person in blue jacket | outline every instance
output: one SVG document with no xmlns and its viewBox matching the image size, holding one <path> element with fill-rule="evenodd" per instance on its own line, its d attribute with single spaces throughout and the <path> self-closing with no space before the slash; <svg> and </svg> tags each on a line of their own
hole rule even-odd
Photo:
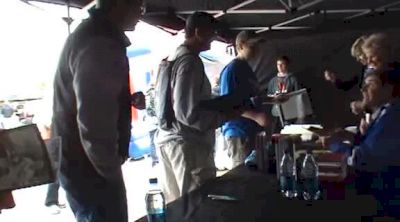
<svg viewBox="0 0 400 222">
<path fill-rule="evenodd" d="M 357 174 L 355 186 L 358 192 L 365 194 L 365 193 L 374 195 L 381 205 L 382 215 L 387 215 L 393 217 L 400 218 L 400 212 L 397 210 L 400 206 L 400 188 L 397 181 L 400 179 L 400 140 L 399 136 L 400 128 L 400 108 L 399 83 L 400 76 L 399 69 L 392 69 L 384 71 L 375 71 L 366 77 L 362 90 L 363 98 L 362 102 L 365 108 L 372 111 L 372 121 L 361 132 L 358 137 L 347 136 L 342 132 L 336 132 L 330 136 L 321 138 L 323 145 L 331 148 L 335 148 L 334 152 L 345 152 L 352 148 L 352 146 L 340 142 L 346 140 L 353 144 L 353 153 L 354 165 Z"/>
</svg>

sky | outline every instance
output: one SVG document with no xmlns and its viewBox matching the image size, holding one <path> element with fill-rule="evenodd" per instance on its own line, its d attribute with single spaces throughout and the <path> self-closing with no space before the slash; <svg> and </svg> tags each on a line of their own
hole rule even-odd
<svg viewBox="0 0 400 222">
<path fill-rule="evenodd" d="M 26 4 L 16 0 L 0 0 L 0 26 L 1 30 L 0 41 L 0 98 L 4 96 L 16 94 L 30 94 L 38 88 L 46 87 L 45 84 L 51 81 L 58 60 L 58 56 L 60 52 L 67 35 L 67 26 L 60 18 L 44 12 Z"/>
<path fill-rule="evenodd" d="M 61 50 L 68 35 L 68 26 L 61 18 L 67 15 L 67 8 L 64 6 L 33 2 L 31 6 L 18 0 L 0 0 L 0 27 L 1 31 L 0 38 L 0 100 L 10 98 L 13 96 L 24 97 L 30 97 L 41 96 L 49 92 L 52 87 L 52 83 Z M 156 27 L 150 25 L 143 22 L 138 22 L 135 32 L 130 32 L 126 33 L 132 43 L 131 48 L 149 48 L 152 52 L 152 56 L 135 59 L 139 62 L 133 61 L 131 68 L 135 71 L 140 72 L 150 67 L 156 67 L 163 58 L 173 53 L 178 45 L 183 42 L 183 33 L 174 36 Z M 82 20 L 89 15 L 86 11 L 78 9 L 71 9 L 71 15 L 75 20 L 70 27 L 72 31 Z M 218 42 L 213 42 L 211 54 L 224 58 L 226 45 Z"/>
</svg>

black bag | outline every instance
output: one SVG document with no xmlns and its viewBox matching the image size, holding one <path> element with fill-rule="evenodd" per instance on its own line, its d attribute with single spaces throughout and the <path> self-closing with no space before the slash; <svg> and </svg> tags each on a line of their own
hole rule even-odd
<svg viewBox="0 0 400 222">
<path fill-rule="evenodd" d="M 176 76 L 177 68 L 173 66 L 180 60 L 184 57 L 190 54 L 184 54 L 172 61 L 168 61 L 167 58 L 163 59 L 160 64 L 156 81 L 155 90 L 155 110 L 158 121 L 158 127 L 164 130 L 168 130 L 172 128 L 172 124 L 175 120 L 175 114 L 173 108 L 173 78 Z"/>
</svg>

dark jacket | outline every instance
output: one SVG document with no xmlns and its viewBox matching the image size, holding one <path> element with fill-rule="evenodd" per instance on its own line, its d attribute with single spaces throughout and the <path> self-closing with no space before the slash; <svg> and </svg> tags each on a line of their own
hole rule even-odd
<svg viewBox="0 0 400 222">
<path fill-rule="evenodd" d="M 131 121 L 129 79 L 129 66 L 125 48 L 130 44 L 123 32 L 118 30 L 104 17 L 100 11 L 93 11 L 89 19 L 82 22 L 74 32 L 68 37 L 60 58 L 54 81 L 54 97 L 52 129 L 54 136 L 60 136 L 62 145 L 61 166 L 61 173 L 68 176 L 81 175 L 89 176 L 97 174 L 104 178 L 111 178 L 120 174 L 120 165 L 123 159 L 127 157 L 130 138 Z"/>
</svg>

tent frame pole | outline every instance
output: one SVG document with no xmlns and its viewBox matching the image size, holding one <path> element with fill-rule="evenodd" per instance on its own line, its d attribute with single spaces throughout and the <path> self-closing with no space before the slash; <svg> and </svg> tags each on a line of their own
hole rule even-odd
<svg viewBox="0 0 400 222">
<path fill-rule="evenodd" d="M 243 2 L 233 6 L 230 8 L 219 13 L 213 16 L 216 18 L 222 17 L 224 15 L 229 12 L 235 11 L 236 10 L 245 6 L 253 3 L 258 0 L 247 0 Z"/>
<path fill-rule="evenodd" d="M 400 1 L 396 1 L 391 3 L 375 8 L 377 9 L 369 9 L 359 13 L 355 14 L 351 16 L 345 17 L 344 20 L 348 20 L 352 19 L 375 12 L 376 11 L 385 11 L 392 7 L 397 5 L 400 4 Z"/>
</svg>

